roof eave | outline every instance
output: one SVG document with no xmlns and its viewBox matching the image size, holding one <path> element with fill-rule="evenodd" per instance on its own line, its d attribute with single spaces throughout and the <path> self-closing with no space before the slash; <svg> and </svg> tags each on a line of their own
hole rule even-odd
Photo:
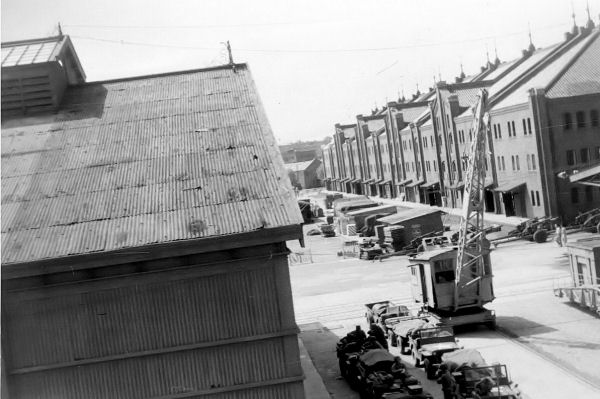
<svg viewBox="0 0 600 399">
<path fill-rule="evenodd" d="M 230 250 L 239 248 L 270 244 L 303 238 L 302 226 L 298 224 L 272 228 L 265 228 L 243 233 L 174 241 L 163 243 L 124 248 L 111 251 L 105 251 L 79 255 L 74 255 L 57 258 L 49 258 L 25 262 L 2 264 L 1 280 L 5 280 L 101 267 L 173 257 Z"/>
</svg>

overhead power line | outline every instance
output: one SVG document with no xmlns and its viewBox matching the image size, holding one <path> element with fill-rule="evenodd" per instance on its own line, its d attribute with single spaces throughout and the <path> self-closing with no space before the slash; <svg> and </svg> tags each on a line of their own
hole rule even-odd
<svg viewBox="0 0 600 399">
<path fill-rule="evenodd" d="M 225 28 L 248 27 L 275 26 L 298 25 L 306 25 L 327 23 L 328 24 L 332 23 L 331 20 L 320 20 L 315 21 L 304 21 L 282 22 L 249 23 L 232 24 L 192 25 L 109 25 L 87 24 L 64 24 L 63 27 L 78 28 L 107 29 L 206 29 Z M 351 20 L 338 20 L 333 22 L 342 23 L 343 22 L 354 22 Z"/>
<path fill-rule="evenodd" d="M 272 49 L 248 48 L 235 48 L 235 52 L 274 53 L 349 53 L 372 52 L 393 51 L 406 49 L 423 48 L 452 45 L 457 44 L 470 43 L 495 39 L 499 37 L 507 37 L 528 34 L 528 29 L 523 31 L 513 32 L 500 35 L 483 36 L 475 38 L 449 41 L 410 44 L 398 46 L 382 47 L 352 48 L 307 49 L 292 49 L 288 48 Z M 196 50 L 218 50 L 220 47 L 187 46 L 171 44 L 165 44 L 109 39 L 86 36 L 72 35 L 73 38 L 119 44 L 179 49 Z M 565 26 L 565 24 L 556 24 L 538 28 L 538 30 L 547 29 Z"/>
</svg>

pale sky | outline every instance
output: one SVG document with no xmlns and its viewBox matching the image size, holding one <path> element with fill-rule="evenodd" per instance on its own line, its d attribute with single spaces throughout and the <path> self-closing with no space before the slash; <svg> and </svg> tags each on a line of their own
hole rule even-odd
<svg viewBox="0 0 600 399">
<path fill-rule="evenodd" d="M 461 61 L 467 75 L 476 73 L 486 61 L 486 46 L 493 61 L 495 46 L 502 61 L 518 58 L 528 43 L 528 24 L 535 45 L 541 47 L 561 41 L 572 24 L 572 4 L 575 10 L 577 25 L 584 25 L 587 18 L 585 0 L 370 0 L 303 1 L 247 0 L 159 0 L 1 0 L 2 41 L 36 38 L 57 34 L 57 23 L 61 22 L 63 33 L 70 35 L 89 81 L 199 68 L 225 63 L 227 59 L 223 42 L 230 40 L 235 61 L 249 64 L 276 138 L 282 144 L 298 140 L 321 139 L 332 134 L 334 123 L 354 123 L 358 114 L 370 114 L 371 109 L 396 99 L 403 88 L 407 98 L 419 88 L 432 87 L 434 76 L 450 82 L 459 74 Z M 591 0 L 590 9 L 594 22 L 598 25 L 599 1 Z"/>
</svg>

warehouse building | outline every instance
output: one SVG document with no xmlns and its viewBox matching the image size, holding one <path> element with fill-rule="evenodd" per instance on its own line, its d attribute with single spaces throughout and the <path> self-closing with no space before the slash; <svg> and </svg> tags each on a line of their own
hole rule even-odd
<svg viewBox="0 0 600 399">
<path fill-rule="evenodd" d="M 506 62 L 488 60 L 480 73 L 471 76 L 459 75 L 454 83 L 439 81 L 431 92 L 415 96 L 404 105 L 402 100 L 387 105 L 384 110 L 367 117 L 359 117 L 359 126 L 363 120 L 364 144 L 358 146 L 362 152 L 360 181 L 368 195 L 392 198 L 397 196 L 408 201 L 440 206 L 462 207 L 464 180 L 472 136 L 473 117 L 471 107 L 476 103 L 480 89 L 488 90 L 490 124 L 487 139 L 485 197 L 485 211 L 521 217 L 559 216 L 566 224 L 579 213 L 597 206 L 600 201 L 600 191 L 590 186 L 582 187 L 572 184 L 567 177 L 577 171 L 600 163 L 600 32 L 588 15 L 588 21 L 584 27 L 574 26 L 562 42 L 543 48 L 537 48 L 531 39 L 519 58 Z M 367 122 L 378 121 L 385 112 L 389 115 L 382 130 L 371 128 Z M 409 103 L 422 112 L 399 119 Z M 390 190 L 375 186 L 389 182 Z M 335 157 L 336 147 L 330 147 L 330 157 Z M 335 176 L 335 165 L 331 163 L 329 170 Z"/>
<path fill-rule="evenodd" d="M 242 64 L 99 82 L 88 83 L 68 36 L 2 44 L 2 387 L 6 398 L 184 398 L 304 398 L 303 384 L 285 241 L 302 238 L 302 219 L 278 149 L 247 65 Z"/>
</svg>

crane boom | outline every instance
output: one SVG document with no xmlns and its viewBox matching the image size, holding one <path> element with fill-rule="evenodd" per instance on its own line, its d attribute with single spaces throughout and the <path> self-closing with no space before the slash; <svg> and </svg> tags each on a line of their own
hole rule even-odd
<svg viewBox="0 0 600 399">
<path fill-rule="evenodd" d="M 489 129 L 488 116 L 486 112 L 488 92 L 484 89 L 480 89 L 478 104 L 474 107 L 473 136 L 470 146 L 470 151 L 467 161 L 467 172 L 464 180 L 465 186 L 459 234 L 458 253 L 456 268 L 456 284 L 454 305 L 455 311 L 463 301 L 469 302 L 469 298 L 462 298 L 466 295 L 476 299 L 479 293 L 479 283 L 485 272 L 484 258 L 485 246 L 489 248 L 489 244 L 485 238 L 483 222 L 485 177 L 486 173 L 486 137 Z"/>
</svg>

